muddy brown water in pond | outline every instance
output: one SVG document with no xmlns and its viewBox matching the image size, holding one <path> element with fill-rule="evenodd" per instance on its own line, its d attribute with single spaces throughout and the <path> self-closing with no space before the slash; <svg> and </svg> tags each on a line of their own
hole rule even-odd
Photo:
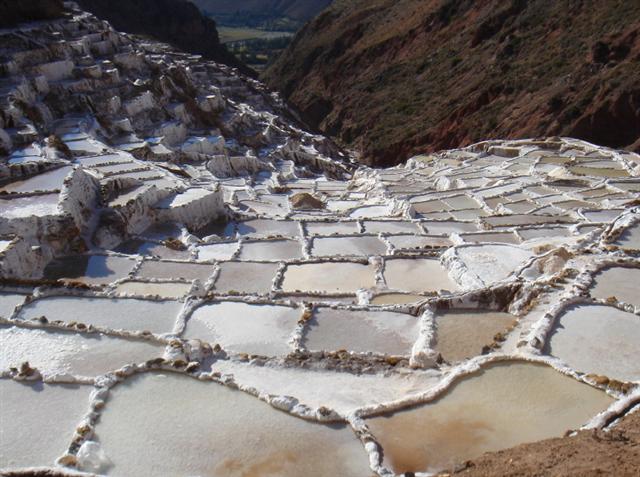
<svg viewBox="0 0 640 477">
<path fill-rule="evenodd" d="M 408 304 L 414 303 L 427 299 L 427 297 L 419 295 L 400 293 L 387 293 L 385 294 L 381 294 L 376 296 L 370 300 L 370 305 L 385 305 Z"/>
<path fill-rule="evenodd" d="M 507 362 L 493 365 L 477 374 L 463 379 L 437 400 L 427 404 L 385 416 L 375 417 L 367 420 L 368 426 L 384 449 L 384 463 L 397 473 L 435 471 L 452 466 L 459 462 L 477 457 L 485 452 L 511 447 L 519 444 L 562 435 L 566 430 L 578 428 L 610 404 L 613 400 L 603 392 L 570 378 L 545 365 L 521 362 Z"/>
<path fill-rule="evenodd" d="M 471 310 L 463 311 L 452 311 L 436 316 L 436 337 L 437 341 L 436 350 L 440 352 L 445 360 L 451 362 L 460 361 L 481 354 L 483 346 L 491 344 L 496 334 L 505 330 L 517 319 L 509 313 L 493 312 L 479 312 Z"/>
<path fill-rule="evenodd" d="M 199 228 L 195 228 L 189 231 L 194 235 L 201 239 L 208 236 L 215 235 L 222 237 L 229 237 L 233 235 L 233 228 L 226 219 L 222 219 L 212 221 L 205 225 Z"/>
</svg>

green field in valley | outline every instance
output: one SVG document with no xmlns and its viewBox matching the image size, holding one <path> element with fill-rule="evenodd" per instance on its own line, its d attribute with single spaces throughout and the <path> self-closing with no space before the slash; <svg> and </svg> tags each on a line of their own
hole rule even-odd
<svg viewBox="0 0 640 477">
<path fill-rule="evenodd" d="M 270 39 L 288 37 L 292 36 L 294 33 L 283 31 L 270 31 L 247 27 L 236 27 L 218 26 L 217 28 L 221 42 L 226 44 L 241 41 L 260 39 Z"/>
</svg>

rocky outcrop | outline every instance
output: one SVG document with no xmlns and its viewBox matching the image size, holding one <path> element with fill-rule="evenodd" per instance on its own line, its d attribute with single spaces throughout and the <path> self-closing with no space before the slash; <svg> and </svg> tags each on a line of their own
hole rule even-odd
<svg viewBox="0 0 640 477">
<path fill-rule="evenodd" d="M 252 74 L 252 70 L 242 64 L 220 43 L 215 22 L 201 14 L 197 7 L 187 0 L 79 0 L 78 2 L 83 8 L 99 17 L 108 21 L 118 30 L 135 34 L 147 35 L 188 52 L 202 55 L 206 58 L 238 68 L 245 74 Z"/>
<path fill-rule="evenodd" d="M 604 1 L 562 2 L 485 0 L 474 2 L 463 0 L 432 1 L 410 0 L 358 0 L 333 3 L 298 34 L 289 48 L 264 75 L 268 83 L 282 92 L 310 125 L 361 151 L 363 163 L 387 165 L 403 161 L 412 154 L 467 145 L 485 138 L 498 137 L 515 138 L 557 135 L 578 137 L 612 147 L 640 148 L 640 74 L 637 65 L 640 55 L 640 6 L 633 2 Z"/>
</svg>

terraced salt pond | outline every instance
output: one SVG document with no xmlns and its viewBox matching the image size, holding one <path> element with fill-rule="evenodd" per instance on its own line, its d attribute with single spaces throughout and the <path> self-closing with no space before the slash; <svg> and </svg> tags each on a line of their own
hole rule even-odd
<svg viewBox="0 0 640 477">
<path fill-rule="evenodd" d="M 590 292 L 592 297 L 606 300 L 614 296 L 618 301 L 634 305 L 640 308 L 640 297 L 638 293 L 640 280 L 640 268 L 611 267 L 603 270 L 596 275 Z"/>
<path fill-rule="evenodd" d="M 316 310 L 306 329 L 304 344 L 308 350 L 345 350 L 365 353 L 370 352 L 393 355 L 408 355 L 414 342 L 417 338 L 419 325 L 418 320 L 411 315 L 389 312 L 362 312 L 325 308 L 321 308 Z"/>
<path fill-rule="evenodd" d="M 0 468 L 9 468 L 49 466 L 67 449 L 75 427 L 81 420 L 88 407 L 89 396 L 93 389 L 92 386 L 86 386 L 63 384 L 21 383 L 6 379 L 0 379 L 0 394 L 2 401 L 0 408 L 0 422 L 2 422 L 2 436 L 0 448 Z M 34 429 L 38 430 L 38 438 L 34 439 Z"/>
<path fill-rule="evenodd" d="M 305 421 L 276 410 L 248 395 L 211 382 L 204 382 L 178 375 L 154 373 L 133 377 L 114 388 L 96 430 L 101 445 L 113 464 L 107 471 L 108 475 L 141 475 L 147 473 L 170 475 L 206 475 L 224 477 L 231 476 L 274 475 L 283 476 L 370 475 L 368 456 L 348 425 L 323 425 Z"/>
<path fill-rule="evenodd" d="M 420 301 L 425 300 L 426 297 L 420 295 L 416 295 L 403 293 L 384 293 L 376 296 L 371 299 L 370 302 L 371 305 L 387 305 L 406 304 L 415 303 Z"/>
<path fill-rule="evenodd" d="M 63 279 L 81 282 L 92 285 L 104 285 L 123 278 L 127 276 L 133 269 L 135 265 L 135 260 L 116 256 L 98 255 L 86 256 L 76 256 L 66 257 L 50 262 L 44 272 L 45 277 L 51 279 Z"/>
<path fill-rule="evenodd" d="M 385 450 L 385 463 L 397 473 L 435 471 L 478 456 L 485 452 L 507 448 L 521 443 L 562 436 L 565 431 L 581 426 L 595 414 L 607 408 L 612 399 L 604 393 L 567 377 L 547 366 L 530 363 L 513 362 L 491 365 L 476 375 L 458 381 L 442 396 L 431 403 L 393 414 L 369 419 L 367 424 Z"/>
<path fill-rule="evenodd" d="M 231 262 L 220 263 L 220 272 L 215 282 L 214 289 L 216 292 L 226 294 L 245 293 L 266 294 L 271 291 L 274 279 L 279 267 L 277 263 L 232 262 Z"/>
<path fill-rule="evenodd" d="M 9 318 L 13 313 L 17 305 L 22 304 L 25 300 L 25 295 L 16 294 L 10 293 L 0 293 L 0 317 Z"/>
<path fill-rule="evenodd" d="M 165 346 L 145 341 L 136 341 L 99 334 L 88 334 L 82 335 L 70 332 L 61 333 L 50 330 L 0 327 L 0 368 L 19 367 L 21 363 L 27 361 L 46 376 L 66 375 L 94 377 L 119 369 L 126 365 L 134 363 L 143 363 L 148 360 L 162 356 Z"/>
<path fill-rule="evenodd" d="M 192 283 L 168 282 L 153 282 L 131 281 L 126 281 L 117 285 L 115 292 L 119 294 L 142 296 L 151 295 L 176 299 L 183 297 L 192 289 Z"/>
<path fill-rule="evenodd" d="M 619 238 L 616 243 L 617 246 L 618 244 L 621 248 L 629 250 L 640 250 L 640 225 L 636 225 L 623 232 L 623 233 Z"/>
<path fill-rule="evenodd" d="M 316 291 L 352 293 L 361 288 L 370 288 L 375 285 L 375 273 L 372 266 L 358 263 L 336 262 L 334 263 L 316 263 L 296 265 L 289 265 L 285 272 L 282 288 L 284 292 L 306 291 L 310 292 Z"/>
<path fill-rule="evenodd" d="M 640 381 L 640 349 L 637 345 L 640 340 L 640 317 L 610 306 L 596 305 L 579 305 L 568 309 L 559 319 L 558 324 L 549 340 L 549 353 L 568 363 L 572 368 L 585 372 L 593 373 L 624 381 Z"/>
<path fill-rule="evenodd" d="M 457 289 L 457 285 L 450 279 L 448 273 L 440 264 L 438 260 L 428 259 L 390 259 L 385 262 L 384 275 L 387 285 L 390 289 L 399 290 L 405 290 L 411 292 L 418 292 L 448 290 L 452 291 Z"/>
<path fill-rule="evenodd" d="M 146 330 L 156 333 L 168 333 L 172 331 L 177 317 L 182 307 L 181 303 L 173 301 L 157 301 L 133 299 L 115 299 L 65 296 L 55 296 L 38 299 L 24 306 L 18 316 L 19 319 L 28 320 L 44 316 L 50 321 L 61 320 L 68 323 L 73 321 L 113 329 L 136 330 L 142 331 Z"/>
<path fill-rule="evenodd" d="M 360 256 L 385 255 L 387 247 L 377 237 L 363 236 L 351 237 L 334 238 L 330 237 L 324 238 L 314 238 L 312 248 L 312 255 L 317 257 L 328 256 Z"/>
<path fill-rule="evenodd" d="M 243 242 L 240 253 L 238 257 L 239 260 L 252 260 L 277 261 L 302 258 L 302 247 L 299 242 L 292 240 L 278 240 L 274 241 L 252 242 Z"/>
<path fill-rule="evenodd" d="M 202 306 L 195 311 L 189 319 L 184 334 L 184 338 L 195 338 L 214 343 L 218 343 L 226 349 L 237 352 L 270 356 L 286 355 L 291 351 L 288 343 L 302 312 L 296 308 L 268 305 L 256 305 L 239 302 L 222 302 Z"/>
<path fill-rule="evenodd" d="M 142 263 L 137 272 L 135 277 L 149 279 L 165 279 L 178 278 L 188 280 L 198 280 L 205 282 L 213 273 L 213 268 L 211 265 L 183 262 L 161 261 L 149 260 Z"/>
<path fill-rule="evenodd" d="M 70 167 L 61 167 L 50 171 L 42 173 L 21 181 L 12 182 L 11 184 L 1 187 L 0 192 L 9 193 L 26 193 L 52 191 L 61 190 L 65 177 L 71 172 L 72 168 Z"/>
<path fill-rule="evenodd" d="M 450 362 L 456 362 L 482 354 L 483 347 L 492 343 L 496 334 L 503 332 L 515 322 L 516 318 L 508 313 L 494 312 L 479 312 L 471 310 L 457 310 L 440 313 L 435 317 L 436 331 L 436 344 L 435 349 L 442 354 L 443 359 Z"/>
<path fill-rule="evenodd" d="M 8 199 L 4 198 L 0 198 L 0 213 L 4 218 L 11 219 L 17 219 L 30 216 L 42 217 L 47 216 L 52 216 L 58 214 L 58 209 L 59 193 L 46 194 Z"/>
</svg>

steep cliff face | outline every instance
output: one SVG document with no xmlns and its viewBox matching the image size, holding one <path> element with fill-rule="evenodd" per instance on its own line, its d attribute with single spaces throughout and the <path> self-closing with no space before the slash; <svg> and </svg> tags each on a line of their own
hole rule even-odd
<svg viewBox="0 0 640 477">
<path fill-rule="evenodd" d="M 284 16 L 301 21 L 305 21 L 313 17 L 329 5 L 332 0 L 239 0 L 231 2 L 226 0 L 192 0 L 198 7 L 213 14 L 233 14 L 238 12 L 242 12 L 264 14 L 269 14 L 277 16 Z"/>
<path fill-rule="evenodd" d="M 203 16 L 196 6 L 186 0 L 78 0 L 81 7 L 101 18 L 108 21 L 118 30 L 130 33 L 146 35 L 170 44 L 185 51 L 202 55 L 206 58 L 238 68 L 245 74 L 253 74 L 252 70 L 242 64 L 220 43 L 215 22 Z"/>
<path fill-rule="evenodd" d="M 362 151 L 364 163 L 386 165 L 405 160 L 408 154 L 465 145 L 487 137 L 519 137 L 543 135 L 573 136 L 614 147 L 640 148 L 640 3 L 621 0 L 562 0 L 554 2 L 543 0 L 338 0 L 303 29 L 285 52 L 264 76 L 269 85 L 280 90 L 311 125 Z"/>
<path fill-rule="evenodd" d="M 58 17 L 62 15 L 63 9 L 63 4 L 62 0 L 31 0 L 27 1 L 21 0 L 0 0 L 0 28 L 5 28 L 23 22 L 38 20 L 44 20 Z"/>
</svg>

